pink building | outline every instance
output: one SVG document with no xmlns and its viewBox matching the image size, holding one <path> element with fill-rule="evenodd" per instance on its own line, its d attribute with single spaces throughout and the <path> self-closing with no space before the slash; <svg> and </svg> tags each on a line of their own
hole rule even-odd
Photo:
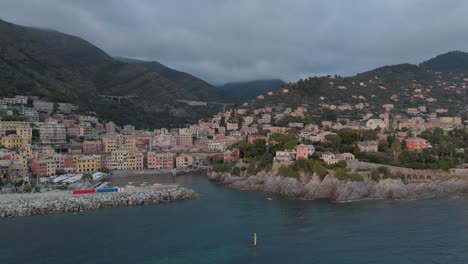
<svg viewBox="0 0 468 264">
<path fill-rule="evenodd" d="M 175 159 L 174 158 L 174 154 L 170 153 L 156 153 L 152 151 L 148 151 L 150 152 L 147 152 L 147 168 L 150 169 L 170 169 L 174 168 L 174 163 Z"/>
<path fill-rule="evenodd" d="M 136 153 L 135 156 L 135 165 L 137 166 L 135 166 L 137 170 L 143 170 L 144 168 L 144 157 L 143 153 Z"/>
<path fill-rule="evenodd" d="M 99 141 L 84 141 L 82 144 L 82 149 L 83 153 L 89 154 L 96 153 L 100 152 L 101 150 L 101 142 Z"/>
<path fill-rule="evenodd" d="M 192 147 L 193 145 L 193 137 L 191 133 L 187 132 L 181 132 L 177 135 L 176 140 L 177 145 L 182 146 L 188 147 Z"/>
<path fill-rule="evenodd" d="M 298 145 L 297 145 L 295 149 L 296 153 L 296 160 L 301 159 L 308 159 L 308 155 L 309 149 L 306 145 L 302 144 Z"/>
</svg>

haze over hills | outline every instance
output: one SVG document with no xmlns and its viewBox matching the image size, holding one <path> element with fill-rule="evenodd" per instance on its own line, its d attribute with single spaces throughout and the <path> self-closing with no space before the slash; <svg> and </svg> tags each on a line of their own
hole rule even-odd
<svg viewBox="0 0 468 264">
<path fill-rule="evenodd" d="M 227 100 L 225 96 L 220 91 L 206 83 L 188 74 L 171 70 L 161 65 L 157 71 L 153 64 L 143 65 L 136 63 L 124 63 L 113 58 L 100 49 L 88 42 L 80 38 L 55 31 L 20 26 L 0 20 L 0 95 L 6 96 L 17 95 L 33 95 L 43 97 L 53 101 L 70 102 L 79 105 L 83 111 L 94 111 L 104 118 L 114 120 L 121 124 L 131 123 L 141 127 L 178 126 L 194 120 L 198 117 L 219 109 L 209 109 L 205 108 L 189 109 L 185 105 L 176 103 L 174 99 L 203 100 Z M 131 95 L 137 97 L 117 103 L 110 99 L 99 97 L 99 95 L 113 95 L 122 96 Z"/>
<path fill-rule="evenodd" d="M 269 79 L 265 80 L 257 80 L 241 82 L 230 82 L 218 87 L 228 95 L 234 98 L 239 102 L 245 101 L 253 98 L 261 94 L 278 89 L 286 84 L 285 82 L 279 79 Z"/>
<path fill-rule="evenodd" d="M 176 83 L 188 90 L 193 94 L 197 96 L 205 101 L 209 101 L 224 100 L 222 101 L 230 100 L 229 96 L 212 85 L 207 82 L 196 77 L 188 73 L 176 70 L 168 67 L 156 61 L 148 61 L 135 59 L 131 58 L 121 57 L 116 57 L 117 60 L 127 63 L 132 64 L 144 66 L 147 69 L 152 72 L 155 72 L 167 79 Z"/>
</svg>

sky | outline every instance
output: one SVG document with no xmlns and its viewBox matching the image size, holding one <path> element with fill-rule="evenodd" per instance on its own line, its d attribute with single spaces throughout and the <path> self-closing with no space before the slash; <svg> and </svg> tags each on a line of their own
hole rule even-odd
<svg viewBox="0 0 468 264">
<path fill-rule="evenodd" d="M 272 78 L 280 78 L 288 82 L 307 77 L 334 74 L 349 76 L 381 66 L 403 63 L 419 63 L 440 54 L 454 50 L 468 51 L 468 0 L 389 0 L 385 1 L 361 0 L 209 0 L 1 0 L 0 5 L 0 19 L 22 25 L 53 29 L 83 38 L 114 56 L 122 56 L 157 61 L 169 67 L 188 72 L 214 84 L 221 84 L 225 82 Z"/>
</svg>

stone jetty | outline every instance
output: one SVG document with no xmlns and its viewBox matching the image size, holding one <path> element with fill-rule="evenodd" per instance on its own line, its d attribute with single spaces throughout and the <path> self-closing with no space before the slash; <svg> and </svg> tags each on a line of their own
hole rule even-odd
<svg viewBox="0 0 468 264">
<path fill-rule="evenodd" d="M 182 200 L 196 199 L 198 195 L 195 191 L 177 186 L 152 186 L 150 187 L 137 187 L 125 189 L 123 192 L 74 195 L 67 191 L 53 191 L 41 193 L 13 194 L 4 194 L 0 195 L 0 218 L 5 218 L 25 216 L 53 214 L 59 213 L 76 212 L 105 208 L 131 206 L 166 203 Z"/>
</svg>

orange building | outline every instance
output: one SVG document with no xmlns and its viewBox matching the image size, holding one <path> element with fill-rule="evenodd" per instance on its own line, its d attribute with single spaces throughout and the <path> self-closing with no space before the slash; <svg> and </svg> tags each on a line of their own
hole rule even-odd
<svg viewBox="0 0 468 264">
<path fill-rule="evenodd" d="M 428 145 L 427 140 L 417 137 L 411 137 L 413 138 L 408 138 L 406 141 L 406 146 L 408 150 L 412 151 L 416 151 L 420 152 L 429 146 Z"/>
</svg>

